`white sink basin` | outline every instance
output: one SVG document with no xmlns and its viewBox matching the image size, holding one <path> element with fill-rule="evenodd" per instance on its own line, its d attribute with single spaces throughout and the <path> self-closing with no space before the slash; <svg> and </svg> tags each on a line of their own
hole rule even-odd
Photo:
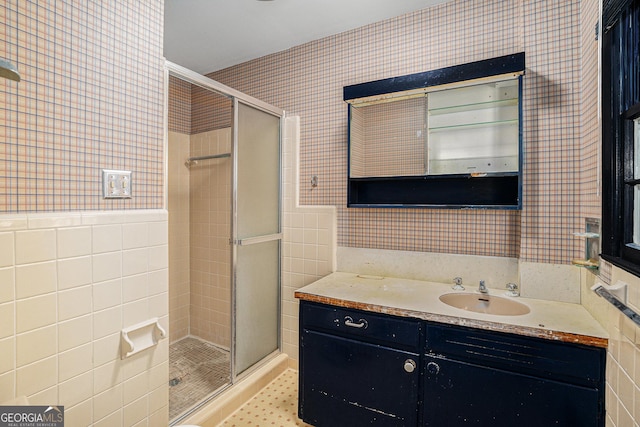
<svg viewBox="0 0 640 427">
<path fill-rule="evenodd" d="M 459 293 L 450 293 L 439 296 L 440 301 L 450 306 L 461 309 L 474 312 L 496 315 L 515 316 L 527 314 L 531 311 L 528 306 L 519 302 L 505 298 L 483 294 Z"/>
</svg>

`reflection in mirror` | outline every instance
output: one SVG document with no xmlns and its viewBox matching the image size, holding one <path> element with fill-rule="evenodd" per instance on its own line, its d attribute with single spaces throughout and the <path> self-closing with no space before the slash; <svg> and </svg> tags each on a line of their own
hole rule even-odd
<svg viewBox="0 0 640 427">
<path fill-rule="evenodd" d="M 493 172 L 518 172 L 519 162 L 519 78 L 510 79 L 455 88 L 439 90 L 424 94 L 352 104 L 350 128 L 350 174 L 352 178 L 457 174 L 473 174 Z"/>
</svg>

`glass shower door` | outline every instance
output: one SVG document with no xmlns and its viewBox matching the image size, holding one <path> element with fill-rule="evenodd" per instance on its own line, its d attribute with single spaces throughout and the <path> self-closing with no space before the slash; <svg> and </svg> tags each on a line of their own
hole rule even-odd
<svg viewBox="0 0 640 427">
<path fill-rule="evenodd" d="M 236 134 L 234 140 L 234 164 L 233 249 L 233 274 L 235 282 L 233 299 L 235 348 L 233 370 L 234 377 L 241 373 L 279 348 L 280 260 L 281 243 L 280 174 L 280 116 L 246 104 L 236 99 L 234 113 Z"/>
</svg>

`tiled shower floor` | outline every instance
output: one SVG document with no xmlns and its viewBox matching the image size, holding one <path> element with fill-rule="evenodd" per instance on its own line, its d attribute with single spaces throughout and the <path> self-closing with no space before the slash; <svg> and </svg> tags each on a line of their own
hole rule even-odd
<svg viewBox="0 0 640 427">
<path fill-rule="evenodd" d="M 170 345 L 169 364 L 169 418 L 173 419 L 211 393 L 229 382 L 230 376 L 230 363 L 229 352 L 219 348 L 207 342 L 192 337 L 188 337 Z"/>
<path fill-rule="evenodd" d="M 297 371 L 288 369 L 276 378 L 245 404 L 221 423 L 218 427 L 267 426 L 281 427 L 310 426 L 297 418 L 298 375 Z"/>
</svg>

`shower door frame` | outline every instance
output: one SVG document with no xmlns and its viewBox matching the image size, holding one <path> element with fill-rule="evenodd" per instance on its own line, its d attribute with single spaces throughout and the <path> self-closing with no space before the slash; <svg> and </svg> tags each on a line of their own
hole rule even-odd
<svg viewBox="0 0 640 427">
<path fill-rule="evenodd" d="M 168 85 L 170 75 L 228 98 L 233 102 L 233 109 L 231 130 L 232 134 L 232 185 L 231 204 L 236 205 L 237 189 L 237 162 L 235 150 L 237 146 L 238 106 L 239 102 L 279 118 L 279 143 L 280 151 L 278 155 L 280 174 L 278 193 L 278 209 L 279 233 L 266 237 L 269 241 L 275 237 L 280 240 L 278 285 L 277 294 L 277 349 L 264 357 L 258 362 L 241 373 L 236 372 L 235 352 L 236 348 L 235 302 L 236 290 L 236 246 L 243 243 L 234 239 L 237 219 L 235 205 L 232 209 L 231 226 L 232 234 L 229 238 L 231 257 L 231 332 L 230 383 L 216 391 L 219 392 L 209 396 L 173 421 L 179 421 L 194 412 L 237 382 L 238 379 L 248 375 L 260 366 L 282 351 L 281 315 L 282 309 L 281 295 L 282 281 L 282 247 L 283 243 L 282 232 L 282 148 L 284 111 L 265 102 L 227 86 L 172 62 L 165 60 L 165 104 L 164 125 L 165 131 L 164 152 L 167 153 L 168 137 L 168 116 L 169 94 Z M 168 163 L 165 159 L 164 170 L 164 207 L 168 206 Z M 259 237 L 256 241 L 262 241 Z"/>
</svg>

